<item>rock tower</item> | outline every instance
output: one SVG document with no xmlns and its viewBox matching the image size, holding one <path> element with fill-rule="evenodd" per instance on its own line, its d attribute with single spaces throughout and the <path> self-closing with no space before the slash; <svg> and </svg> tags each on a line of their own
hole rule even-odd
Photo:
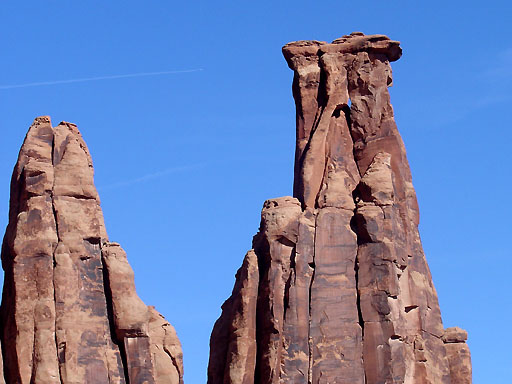
<svg viewBox="0 0 512 384">
<path fill-rule="evenodd" d="M 458 328 L 444 330 L 437 296 L 422 248 L 418 231 L 419 213 L 405 149 L 394 120 L 388 89 L 392 82 L 390 63 L 401 57 L 400 43 L 383 36 L 354 33 L 329 43 L 314 41 L 297 41 L 283 46 L 283 53 L 290 68 L 294 71 L 293 94 L 296 105 L 296 138 L 294 196 L 267 200 L 263 206 L 260 229 L 237 274 L 232 296 L 222 305 L 222 313 L 212 331 L 208 377 L 208 384 L 272 384 L 277 383 L 312 384 L 365 384 L 401 383 L 462 384 L 471 383 L 471 365 L 466 333 Z"/>
<path fill-rule="evenodd" d="M 172 326 L 152 307 L 146 306 L 136 294 L 133 273 L 122 247 L 108 240 L 99 199 L 93 180 L 93 165 L 86 145 L 75 124 L 65 123 L 52 127 L 49 117 L 39 117 L 34 121 L 26 137 L 12 176 L 9 221 L 3 244 L 1 256 L 5 276 L 0 315 L 3 373 L 0 377 L 0 382 L 17 383 L 108 384 L 112 383 L 181 384 L 183 373 L 181 345 Z"/>
</svg>

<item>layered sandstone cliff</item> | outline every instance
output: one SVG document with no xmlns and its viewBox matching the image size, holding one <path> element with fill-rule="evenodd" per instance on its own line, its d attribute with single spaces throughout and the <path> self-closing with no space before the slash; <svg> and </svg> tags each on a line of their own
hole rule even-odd
<svg viewBox="0 0 512 384">
<path fill-rule="evenodd" d="M 208 384 L 333 383 L 359 384 L 403 383 L 462 384 L 471 383 L 471 364 L 464 331 L 457 329 L 444 330 L 437 297 L 418 233 L 419 213 L 404 146 L 395 124 L 388 89 L 392 82 L 390 63 L 401 56 L 400 44 L 383 36 L 354 33 L 331 42 L 301 41 L 283 46 L 284 56 L 294 73 L 293 88 L 297 118 L 294 196 L 268 200 L 263 207 L 260 229 L 237 274 L 232 296 L 222 305 L 222 313 L 212 332 L 208 376 Z"/>
<path fill-rule="evenodd" d="M 1 309 L 1 333 L 3 373 L 0 378 L 8 383 L 61 383 L 65 384 L 100 383 L 148 383 L 177 384 L 182 383 L 183 370 L 181 346 L 173 328 L 154 308 L 146 306 L 136 294 L 133 273 L 122 247 L 108 241 L 98 195 L 93 180 L 93 167 L 88 149 L 75 125 L 66 122 L 52 128 L 49 117 L 39 117 L 34 121 L 25 139 L 12 177 L 9 222 L 3 244 L 1 257 L 5 275 Z"/>
</svg>

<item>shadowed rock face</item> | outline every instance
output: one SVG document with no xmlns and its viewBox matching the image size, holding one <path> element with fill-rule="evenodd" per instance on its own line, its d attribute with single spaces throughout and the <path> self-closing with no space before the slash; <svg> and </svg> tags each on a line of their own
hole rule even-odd
<svg viewBox="0 0 512 384">
<path fill-rule="evenodd" d="M 0 379 L 8 383 L 149 383 L 182 384 L 183 371 L 181 346 L 173 328 L 154 308 L 146 306 L 136 294 L 133 272 L 121 247 L 108 241 L 98 195 L 93 180 L 93 166 L 88 150 L 76 126 L 65 122 L 53 128 L 48 117 L 39 117 L 34 122 L 26 136 L 12 177 L 9 222 L 3 244 L 1 256 L 5 277 L 1 309 L 1 332 L 3 372 Z"/>
<path fill-rule="evenodd" d="M 314 41 L 298 41 L 283 46 L 283 54 L 294 73 L 293 88 L 297 118 L 294 196 L 268 200 L 264 204 L 260 229 L 237 275 L 232 295 L 224 304 L 211 336 L 208 383 L 262 383 L 332 383 L 343 384 L 419 383 L 446 384 L 471 383 L 471 365 L 469 351 L 461 332 L 443 329 L 437 296 L 422 248 L 418 231 L 419 213 L 404 146 L 395 124 L 388 89 L 392 82 L 390 63 L 401 56 L 400 44 L 383 36 L 354 33 L 329 43 Z"/>
</svg>

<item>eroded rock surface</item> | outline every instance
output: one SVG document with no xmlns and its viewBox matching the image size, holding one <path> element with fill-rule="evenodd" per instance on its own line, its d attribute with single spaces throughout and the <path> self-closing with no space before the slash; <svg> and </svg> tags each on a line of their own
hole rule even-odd
<svg viewBox="0 0 512 384">
<path fill-rule="evenodd" d="M 401 56 L 400 44 L 382 35 L 365 36 L 361 33 L 354 33 L 329 43 L 315 41 L 299 41 L 284 45 L 283 52 L 289 66 L 294 71 L 293 90 L 297 117 L 294 196 L 268 200 L 264 204 L 260 229 L 237 275 L 232 295 L 223 305 L 221 318 L 215 324 L 210 343 L 209 384 L 333 383 L 356 384 L 410 383 L 453 384 L 472 382 L 469 349 L 458 331 L 444 331 L 437 296 L 422 248 L 418 231 L 419 213 L 405 149 L 394 120 L 388 89 L 392 82 L 390 63 Z"/>
<path fill-rule="evenodd" d="M 86 145 L 74 124 L 62 123 L 52 128 L 49 117 L 38 117 L 34 122 L 26 136 L 12 177 L 9 221 L 2 248 L 2 263 L 5 275 L 1 310 L 1 338 L 3 357 L 3 377 L 7 383 L 64 383 L 69 384 L 100 383 L 182 383 L 183 371 L 181 346 L 173 328 L 154 309 L 145 305 L 136 294 L 133 272 L 122 249 L 118 244 L 108 242 L 98 195 L 94 185 L 92 160 Z"/>
</svg>

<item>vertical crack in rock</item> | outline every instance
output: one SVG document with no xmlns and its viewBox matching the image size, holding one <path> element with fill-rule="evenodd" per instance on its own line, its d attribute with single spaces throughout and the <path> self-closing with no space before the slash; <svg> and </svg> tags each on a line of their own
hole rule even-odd
<svg viewBox="0 0 512 384">
<path fill-rule="evenodd" d="M 164 347 L 164 351 L 167 355 L 172 361 L 172 363 L 177 373 L 180 374 L 181 372 L 181 368 L 180 364 L 175 356 L 170 352 L 168 348 Z M 183 380 L 180 381 L 183 382 Z"/>
<path fill-rule="evenodd" d="M 61 240 L 59 233 L 59 225 L 54 200 L 54 196 L 55 180 L 53 180 L 50 196 L 51 200 L 51 205 L 53 217 L 55 224 L 55 230 L 57 237 L 57 243 L 54 248 L 52 253 L 53 261 L 52 278 L 54 298 L 54 308 L 56 314 L 57 312 L 57 297 L 56 292 L 57 290 L 55 282 L 56 255 L 55 255 L 58 244 Z M 54 323 L 54 334 L 55 346 L 57 353 L 57 358 L 59 374 L 59 382 L 62 383 L 64 382 L 61 368 L 64 361 L 63 362 L 64 357 L 61 353 L 57 336 L 57 316 L 55 316 Z M 52 130 L 51 158 L 52 167 L 55 168 L 54 160 L 55 154 L 55 137 Z"/>
<path fill-rule="evenodd" d="M 49 117 L 44 116 L 35 119 L 25 138 L 12 176 L 9 220 L 2 248 L 2 263 L 5 273 L 4 286 L 0 311 L 3 376 L 8 383 L 126 383 L 182 383 L 183 372 L 181 347 L 173 329 L 156 311 L 142 303 L 136 294 L 131 268 L 122 249 L 108 242 L 98 195 L 94 186 L 92 161 L 87 147 L 75 125 L 63 122 L 52 128 Z"/>
<path fill-rule="evenodd" d="M 315 250 L 314 245 L 316 242 L 316 227 L 317 229 L 316 220 L 316 215 L 314 219 L 315 221 L 313 240 L 312 261 L 308 264 L 312 270 L 311 277 L 308 289 L 309 289 L 308 304 L 308 366 L 308 384 L 312 384 L 313 368 L 313 347 L 314 349 L 313 341 L 311 335 L 312 304 L 311 300 L 312 294 L 312 288 L 315 276 Z"/>
<path fill-rule="evenodd" d="M 54 336 L 55 346 L 57 353 L 57 357 L 59 372 L 59 379 L 60 383 L 63 383 L 63 379 L 61 369 L 61 365 L 63 362 L 61 357 L 59 353 L 59 345 L 57 337 L 57 318 L 55 315 L 54 324 L 54 330 L 55 328 Z M 55 265 L 56 267 L 55 252 L 57 247 L 55 247 L 52 254 L 53 258 L 53 268 L 52 275 L 53 273 L 52 281 L 53 285 L 54 301 L 54 309 L 56 314 L 57 309 L 56 308 L 57 298 L 55 292 L 56 292 L 55 279 Z M 56 232 L 58 241 L 60 241 L 57 217 L 54 204 L 53 203 L 53 190 L 51 197 L 52 201 L 52 211 L 54 219 L 56 226 Z M 53 152 L 52 157 L 53 159 Z"/>
<path fill-rule="evenodd" d="M 239 270 L 232 296 L 222 305 L 222 314 L 212 332 L 208 384 L 241 383 L 273 384 L 278 383 L 317 384 L 329 382 L 357 384 L 428 382 L 443 384 L 471 383 L 470 356 L 462 334 L 443 329 L 437 297 L 422 249 L 417 227 L 419 222 L 418 208 L 404 146 L 395 124 L 388 89 L 392 82 L 390 63 L 401 57 L 400 44 L 382 35 L 368 35 L 356 32 L 329 43 L 317 41 L 298 41 L 283 46 L 283 53 L 290 68 L 294 71 L 293 92 L 296 108 L 296 143 L 293 196 L 269 200 L 263 205 L 261 225 L 250 252 L 259 268 L 258 279 L 252 279 L 251 292 L 239 288 L 243 280 Z M 250 357 L 242 348 L 232 349 L 226 347 L 230 340 L 242 341 L 240 334 L 248 335 L 248 329 L 255 338 L 243 338 L 245 343 L 256 348 L 256 363 L 244 371 L 242 363 Z M 238 304 L 255 297 L 257 302 L 251 307 Z"/>
<path fill-rule="evenodd" d="M 119 349 L 120 356 L 122 364 L 123 372 L 126 384 L 130 384 L 130 377 L 128 367 L 128 360 L 125 347 L 123 342 L 118 340 L 116 336 L 116 329 L 114 320 L 113 307 L 113 300 L 111 292 L 110 281 L 108 274 L 108 269 L 106 265 L 105 260 L 103 256 L 103 250 L 100 242 L 100 248 L 102 256 L 101 259 L 102 263 L 104 290 L 107 302 L 107 313 L 109 325 L 110 333 L 112 340 L 116 345 Z"/>
<path fill-rule="evenodd" d="M 362 336 L 364 341 L 364 322 L 362 314 L 361 305 L 361 299 L 359 291 L 359 260 L 356 254 L 356 257 L 354 267 L 356 284 L 357 292 L 357 297 L 356 299 L 358 315 L 358 322 L 361 328 Z M 356 217 L 354 215 L 351 220 L 351 227 L 354 233 L 356 234 L 358 246 L 362 243 L 361 242 L 356 225 L 352 223 Z"/>
<path fill-rule="evenodd" d="M 364 346 L 365 332 L 365 324 L 362 312 L 361 303 L 360 284 L 359 269 L 360 271 L 359 260 L 359 248 L 363 241 L 360 236 L 360 232 L 358 229 L 356 220 L 357 206 L 360 198 L 357 194 L 357 189 L 360 184 L 360 181 L 357 186 L 352 190 L 351 194 L 353 199 L 354 207 L 350 221 L 350 227 L 356 236 L 357 250 L 354 264 L 354 268 L 356 288 L 356 301 L 358 321 L 361 331 L 361 337 Z M 342 106 L 341 110 L 343 111 L 353 144 L 353 140 L 351 116 L 351 105 L 350 94 L 349 96 L 348 103 Z M 362 176 L 356 163 L 358 178 L 360 180 Z M 365 370 L 363 383 L 368 383 L 367 375 Z M 352 158 L 355 159 L 355 149 L 352 147 Z M 360 359 L 364 362 L 363 352 Z"/>
</svg>

